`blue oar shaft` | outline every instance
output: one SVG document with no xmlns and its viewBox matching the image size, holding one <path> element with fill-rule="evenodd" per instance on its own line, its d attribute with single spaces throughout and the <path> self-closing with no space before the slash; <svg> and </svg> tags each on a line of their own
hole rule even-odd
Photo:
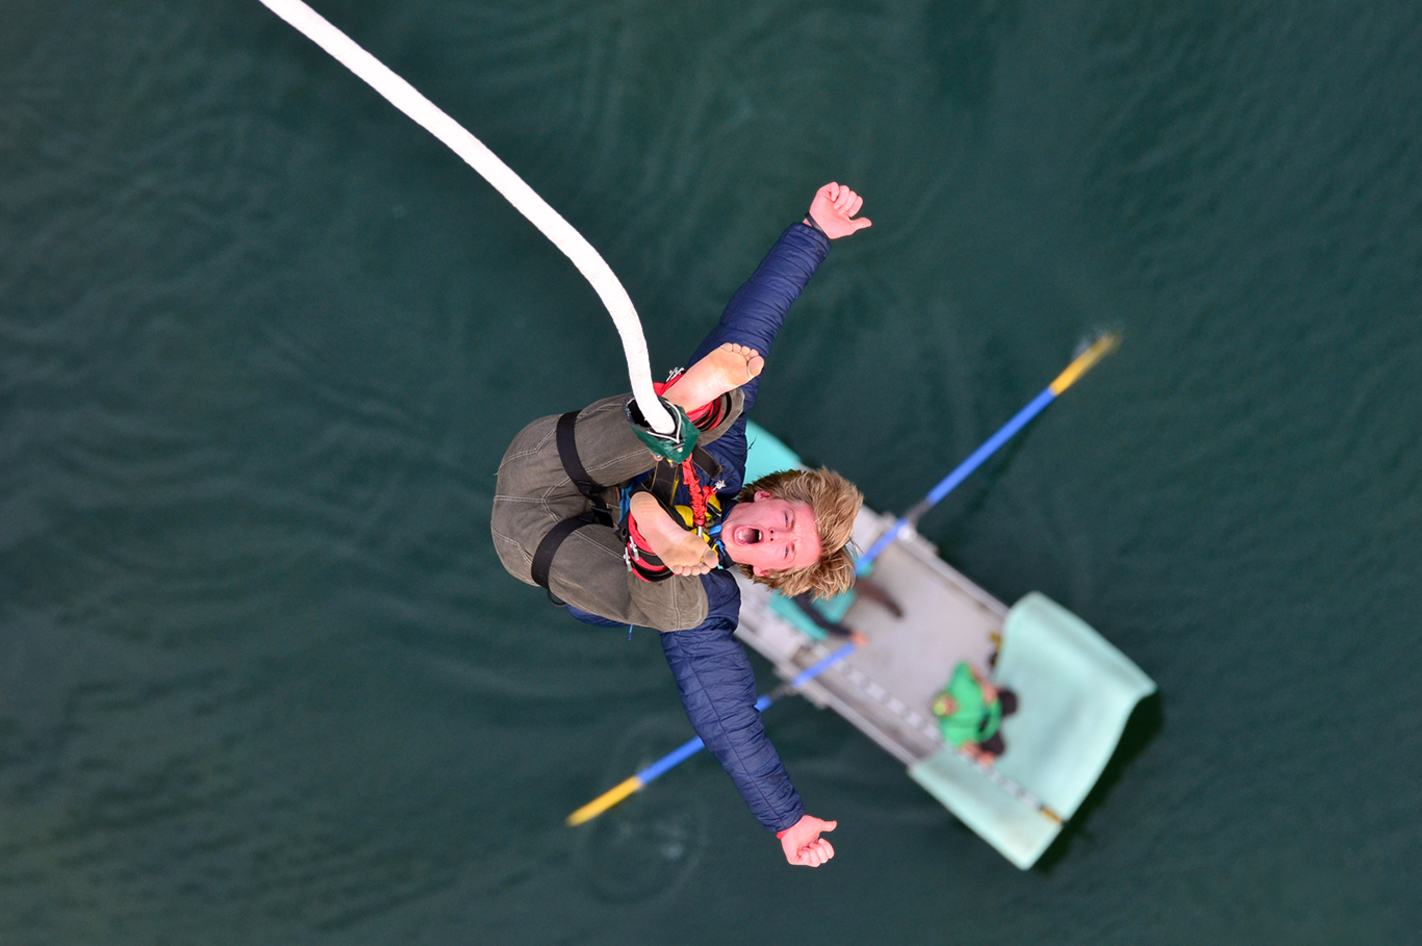
<svg viewBox="0 0 1422 946">
<path fill-rule="evenodd" d="M 566 819 L 569 825 L 581 824 L 595 817 L 641 789 L 705 747 L 701 737 L 695 737 L 573 813 Z M 775 692 L 758 698 L 754 708 L 762 712 L 770 706 L 779 695 L 795 690 L 856 650 L 856 644 L 849 643 L 798 674 L 788 683 L 777 688 Z"/>
<path fill-rule="evenodd" d="M 637 773 L 637 777 L 644 786 L 705 747 L 700 737 L 695 737 L 677 749 Z"/>
<path fill-rule="evenodd" d="M 914 526 L 921 517 L 982 464 L 990 456 L 1100 360 L 1119 344 L 1119 338 L 1110 332 L 1100 336 L 1084 351 L 1039 394 L 940 482 L 918 503 L 881 536 L 859 560 L 858 572 L 863 575 L 871 562 L 893 542 Z"/>
<path fill-rule="evenodd" d="M 1048 405 L 1058 396 L 1050 388 L 1046 388 L 964 461 L 929 492 L 926 498 L 927 508 L 934 506 Z"/>
<path fill-rule="evenodd" d="M 858 567 L 861 573 L 886 548 L 915 524 L 920 517 L 940 501 L 1056 398 L 1057 394 L 1049 387 L 1044 390 L 933 488 L 920 503 L 903 516 L 860 557 Z"/>
<path fill-rule="evenodd" d="M 790 691 L 797 690 L 810 680 L 841 660 L 847 657 L 857 649 L 857 645 L 851 642 L 844 645 L 837 650 L 798 674 L 784 686 L 785 690 Z"/>
<path fill-rule="evenodd" d="M 848 656 L 856 649 L 856 644 L 849 643 L 802 671 L 786 684 L 778 688 L 776 693 L 760 696 L 754 707 L 762 712 L 773 704 L 778 695 L 796 690 L 834 664 Z M 704 743 L 700 737 L 695 737 L 637 773 L 636 776 L 644 786 L 704 748 Z"/>
</svg>

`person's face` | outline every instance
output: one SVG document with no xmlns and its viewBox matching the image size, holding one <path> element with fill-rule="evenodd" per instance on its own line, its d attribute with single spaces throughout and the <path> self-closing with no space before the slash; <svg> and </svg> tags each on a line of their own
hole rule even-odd
<svg viewBox="0 0 1422 946">
<path fill-rule="evenodd" d="M 728 554 L 734 562 L 752 567 L 754 574 L 760 576 L 772 571 L 781 571 L 809 566 L 818 560 L 822 552 L 813 509 L 808 503 L 787 501 L 776 497 L 768 491 L 760 490 L 754 494 L 754 501 L 738 503 L 729 513 L 723 525 L 721 536 Z"/>
</svg>

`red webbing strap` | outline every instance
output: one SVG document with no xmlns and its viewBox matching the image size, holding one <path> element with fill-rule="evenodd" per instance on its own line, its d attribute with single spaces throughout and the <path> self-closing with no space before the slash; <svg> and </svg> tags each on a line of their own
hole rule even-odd
<svg viewBox="0 0 1422 946">
<path fill-rule="evenodd" d="M 696 472 L 692 456 L 682 462 L 683 483 L 687 486 L 690 495 L 693 518 L 693 523 L 697 530 L 703 530 L 708 520 L 707 509 L 708 505 L 707 492 L 700 482 Z"/>
</svg>

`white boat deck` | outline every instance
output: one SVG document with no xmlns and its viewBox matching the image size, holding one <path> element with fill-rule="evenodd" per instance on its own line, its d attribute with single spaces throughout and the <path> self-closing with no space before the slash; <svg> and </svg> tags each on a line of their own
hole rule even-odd
<svg viewBox="0 0 1422 946">
<path fill-rule="evenodd" d="M 904 609 L 901 619 L 865 596 L 858 597 L 841 622 L 867 634 L 871 643 L 805 684 L 801 693 L 817 705 L 831 707 L 904 764 L 911 765 L 943 748 L 938 725 L 928 708 L 960 659 L 986 669 L 1008 608 L 941 560 L 931 544 L 916 534 L 892 543 L 876 560 L 870 579 Z M 818 643 L 770 609 L 771 592 L 740 578 L 743 600 L 738 637 L 773 663 L 777 673 L 787 680 L 846 643 L 837 637 Z M 855 543 L 867 549 L 896 519 L 862 509 L 855 526 Z"/>
<path fill-rule="evenodd" d="M 1078 808 L 1114 752 L 1134 707 L 1157 688 L 1152 680 L 1083 620 L 1038 593 L 1029 593 L 1009 609 L 943 561 L 929 542 L 912 533 L 887 546 L 867 577 L 903 609 L 899 618 L 864 594 L 857 596 L 840 622 L 867 635 L 870 642 L 801 686 L 800 692 L 818 706 L 829 706 L 908 767 L 908 774 L 957 817 L 1022 870 L 1032 866 Z M 1019 710 L 1002 726 L 1013 749 L 990 767 L 945 744 L 929 707 L 960 660 L 985 669 L 996 651 L 999 657 L 991 675 L 1020 696 Z M 776 672 L 787 681 L 846 645 L 841 637 L 819 641 L 783 614 L 799 619 L 793 605 L 738 576 L 743 596 L 738 637 L 773 663 Z M 750 423 L 751 450 L 746 479 L 799 465 L 799 457 L 768 433 Z M 896 521 L 864 508 L 855 523 L 854 542 L 865 550 Z"/>
</svg>

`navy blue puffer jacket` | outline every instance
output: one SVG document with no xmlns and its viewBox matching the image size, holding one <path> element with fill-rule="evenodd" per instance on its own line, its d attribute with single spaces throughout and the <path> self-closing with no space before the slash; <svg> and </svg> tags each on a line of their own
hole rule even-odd
<svg viewBox="0 0 1422 946">
<path fill-rule="evenodd" d="M 760 713 L 753 707 L 757 697 L 754 673 L 746 650 L 733 636 L 739 620 L 740 594 L 733 575 L 722 569 L 702 577 L 709 604 L 707 621 L 695 628 L 661 635 L 664 652 L 674 675 L 689 720 L 708 748 L 725 768 L 756 818 L 770 831 L 778 832 L 795 824 L 806 811 L 764 729 Z M 771 346 L 791 305 L 829 252 L 829 240 L 817 230 L 801 223 L 786 229 L 749 281 L 733 296 L 718 324 L 686 363 L 693 364 L 717 346 L 729 342 L 753 347 L 769 360 Z M 723 466 L 723 502 L 726 512 L 743 484 L 747 449 L 745 414 L 725 434 L 706 448 Z M 757 397 L 759 377 L 743 387 L 747 413 Z"/>
<path fill-rule="evenodd" d="M 755 817 L 770 831 L 778 832 L 795 824 L 806 813 L 754 706 L 757 697 L 754 673 L 745 649 L 733 636 L 738 624 L 741 597 L 734 577 L 728 570 L 717 570 L 700 578 L 708 600 L 708 619 L 694 628 L 659 635 L 691 725 L 730 776 Z M 829 241 L 821 232 L 803 223 L 787 228 L 751 277 L 734 295 L 716 326 L 687 362 L 693 364 L 716 347 L 729 342 L 752 347 L 769 360 L 772 344 L 791 306 L 828 253 Z M 720 495 L 723 510 L 728 514 L 743 483 L 747 451 L 745 412 L 754 404 L 760 383 L 757 377 L 744 386 L 744 412 L 726 433 L 705 448 L 722 465 Z M 574 617 L 589 623 L 615 627 L 616 622 L 569 608 Z M 677 501 L 690 502 L 684 494 Z"/>
</svg>

